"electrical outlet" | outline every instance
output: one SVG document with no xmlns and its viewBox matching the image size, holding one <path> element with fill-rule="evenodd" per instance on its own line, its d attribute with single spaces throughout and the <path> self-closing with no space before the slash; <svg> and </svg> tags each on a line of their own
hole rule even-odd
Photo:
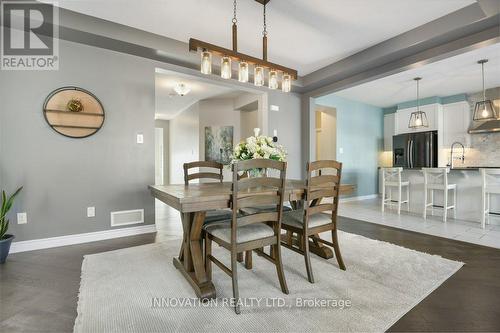
<svg viewBox="0 0 500 333">
<path fill-rule="evenodd" d="M 136 139 L 137 144 L 143 144 L 144 142 L 144 137 L 142 133 L 138 133 Z"/>
<path fill-rule="evenodd" d="M 278 112 L 280 109 L 278 105 L 270 105 L 270 110 L 273 111 Z"/>
<path fill-rule="evenodd" d="M 17 214 L 17 218 L 18 224 L 27 224 L 28 220 L 27 222 L 27 213 L 25 212 L 21 213 L 19 213 Z"/>
<path fill-rule="evenodd" d="M 87 217 L 95 217 L 95 207 L 87 207 Z"/>
</svg>

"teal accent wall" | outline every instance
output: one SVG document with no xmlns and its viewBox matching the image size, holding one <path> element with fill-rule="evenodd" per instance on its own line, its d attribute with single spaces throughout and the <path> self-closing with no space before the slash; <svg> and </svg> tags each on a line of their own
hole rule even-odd
<svg viewBox="0 0 500 333">
<path fill-rule="evenodd" d="M 454 95 L 442 97 L 435 96 L 422 99 L 420 99 L 420 106 L 425 105 L 438 103 L 439 104 L 447 104 L 459 102 L 467 100 L 467 94 L 458 94 Z M 418 104 L 416 100 L 409 101 L 403 102 L 391 107 L 383 108 L 383 113 L 388 114 L 395 113 L 399 109 L 404 109 L 414 107 Z"/>
<path fill-rule="evenodd" d="M 342 182 L 356 184 L 356 190 L 351 196 L 364 196 L 378 193 L 378 162 L 379 154 L 383 149 L 383 116 L 384 112 L 382 108 L 342 98 L 332 94 L 316 99 L 316 104 L 337 108 L 337 160 L 343 163 Z M 339 148 L 343 148 L 343 154 L 339 154 Z"/>
</svg>

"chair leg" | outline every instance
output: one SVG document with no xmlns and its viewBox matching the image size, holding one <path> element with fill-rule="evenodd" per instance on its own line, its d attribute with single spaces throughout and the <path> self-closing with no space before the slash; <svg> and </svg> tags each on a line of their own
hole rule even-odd
<svg viewBox="0 0 500 333">
<path fill-rule="evenodd" d="M 433 217 L 434 213 L 434 191 L 432 188 L 430 193 L 431 199 L 431 214 Z"/>
<path fill-rule="evenodd" d="M 209 240 L 208 233 L 205 237 L 205 268 L 207 276 L 207 279 L 210 280 L 212 279 L 212 263 L 210 259 L 208 259 L 209 255 L 211 255 L 212 251 L 212 241 L 210 238 Z"/>
<path fill-rule="evenodd" d="M 383 186 L 382 189 L 382 196 L 381 211 L 384 212 L 385 206 L 385 186 Z"/>
<path fill-rule="evenodd" d="M 250 250 L 245 252 L 245 268 L 248 269 L 252 269 L 252 251 Z"/>
<path fill-rule="evenodd" d="M 454 199 L 453 204 L 454 208 L 453 209 L 453 214 L 455 220 L 457 217 L 456 211 L 457 207 L 457 192 L 456 187 L 453 191 L 454 195 L 453 193 Z"/>
<path fill-rule="evenodd" d="M 237 253 L 237 261 L 241 263 L 242 263 L 244 259 L 243 258 L 243 252 L 239 252 L 241 253 Z"/>
<path fill-rule="evenodd" d="M 338 263 L 340 268 L 345 271 L 346 269 L 346 267 L 342 258 L 339 245 L 337 234 L 337 230 L 336 228 L 332 230 L 332 241 L 335 254 Z"/>
<path fill-rule="evenodd" d="M 449 190 L 445 189 L 444 194 L 443 207 L 444 205 L 443 220 L 445 222 L 447 222 L 448 203 L 448 191 Z"/>
<path fill-rule="evenodd" d="M 314 279 L 311 265 L 309 247 L 309 241 L 308 237 L 306 233 L 304 233 L 302 239 L 304 255 L 306 268 L 309 282 L 314 284 Z"/>
<path fill-rule="evenodd" d="M 427 203 L 428 192 L 427 188 L 424 188 L 424 205 L 423 214 L 423 218 L 426 219 L 427 213 L 428 201 Z"/>
<path fill-rule="evenodd" d="M 281 246 L 278 239 L 278 244 L 273 246 L 275 249 L 274 251 L 275 257 L 274 256 L 278 277 L 282 292 L 285 294 L 289 294 L 289 292 L 286 281 L 283 268 L 281 256 Z"/>
<path fill-rule="evenodd" d="M 233 293 L 233 297 L 235 304 L 235 311 L 236 315 L 241 313 L 240 308 L 239 289 L 238 289 L 237 268 L 238 264 L 237 259 L 237 254 L 234 250 L 231 253 L 231 261 L 232 281 Z"/>
<path fill-rule="evenodd" d="M 410 212 L 410 207 L 409 192 L 409 186 L 410 185 L 406 186 L 406 194 L 407 208 L 407 212 Z"/>
<path fill-rule="evenodd" d="M 401 209 L 402 193 L 401 184 L 398 188 L 398 208 L 397 212 L 399 216 L 400 215 Z"/>
<path fill-rule="evenodd" d="M 487 224 L 490 224 L 490 193 L 488 193 L 487 196 Z"/>
</svg>

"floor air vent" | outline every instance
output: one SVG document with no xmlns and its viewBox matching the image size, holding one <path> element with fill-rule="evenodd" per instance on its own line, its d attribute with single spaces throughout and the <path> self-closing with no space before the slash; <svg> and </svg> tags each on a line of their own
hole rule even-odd
<svg viewBox="0 0 500 333">
<path fill-rule="evenodd" d="M 144 209 L 139 209 L 137 210 L 133 210 L 121 211 L 111 212 L 111 226 L 120 226 L 134 224 L 144 223 Z"/>
</svg>

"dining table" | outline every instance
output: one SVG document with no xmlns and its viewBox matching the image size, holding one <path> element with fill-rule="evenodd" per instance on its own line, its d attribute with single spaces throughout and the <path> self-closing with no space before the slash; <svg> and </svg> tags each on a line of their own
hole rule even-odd
<svg viewBox="0 0 500 333">
<path fill-rule="evenodd" d="M 179 255 L 173 258 L 173 264 L 190 284 L 199 298 L 203 299 L 216 298 L 215 288 L 205 269 L 202 242 L 202 230 L 207 211 L 230 208 L 232 182 L 212 182 L 210 183 L 194 183 L 187 185 L 183 184 L 149 185 L 152 196 L 180 212 L 183 231 L 183 238 Z M 305 190 L 305 180 L 286 180 L 284 200 L 290 202 L 293 208 L 299 208 L 304 198 Z M 318 242 L 310 242 L 310 251 L 324 258 L 328 259 L 334 257 L 331 249 Z M 350 193 L 354 190 L 355 186 L 351 184 L 341 184 L 339 190 L 341 195 Z M 291 241 L 291 235 L 287 235 L 288 240 Z"/>
</svg>

